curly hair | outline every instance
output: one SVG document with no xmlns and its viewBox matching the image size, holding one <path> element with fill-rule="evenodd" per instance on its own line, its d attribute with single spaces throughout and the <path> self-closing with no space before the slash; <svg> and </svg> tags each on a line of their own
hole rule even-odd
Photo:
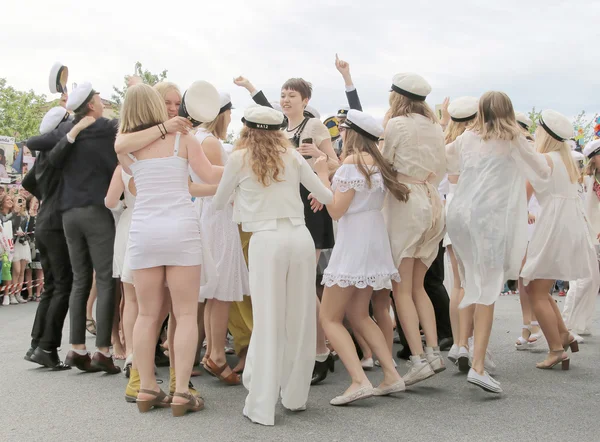
<svg viewBox="0 0 600 442">
<path fill-rule="evenodd" d="M 236 143 L 234 150 L 247 149 L 245 157 L 258 180 L 264 186 L 268 186 L 273 182 L 282 182 L 281 176 L 285 168 L 282 156 L 292 145 L 281 131 L 272 131 L 262 130 L 245 127 L 240 131 L 240 137 Z"/>
</svg>

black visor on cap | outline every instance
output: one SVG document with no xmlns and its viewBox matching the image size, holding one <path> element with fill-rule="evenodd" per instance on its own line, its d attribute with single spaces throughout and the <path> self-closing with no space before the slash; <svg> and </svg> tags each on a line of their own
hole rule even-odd
<svg viewBox="0 0 600 442">
<path fill-rule="evenodd" d="M 339 109 L 337 113 L 338 116 L 346 116 L 348 112 L 348 110 L 346 109 Z"/>
<path fill-rule="evenodd" d="M 427 96 L 423 96 L 415 94 L 400 88 L 396 85 L 392 85 L 391 89 L 393 91 L 416 101 L 425 101 Z"/>
<path fill-rule="evenodd" d="M 594 158 L 592 157 L 596 156 L 600 154 L 600 145 L 599 147 L 590 153 L 587 157 L 589 159 Z"/>
<path fill-rule="evenodd" d="M 220 109 L 219 114 L 221 114 L 227 111 L 228 110 L 233 109 L 232 102 L 230 102 L 228 103 Z"/>
<path fill-rule="evenodd" d="M 540 115 L 539 122 L 540 124 L 546 131 L 550 136 L 559 141 L 565 141 L 566 139 L 561 137 L 555 133 L 546 125 L 541 116 Z"/>
<path fill-rule="evenodd" d="M 62 66 L 59 70 L 56 77 L 56 88 L 57 92 L 62 94 L 67 92 L 66 84 L 64 88 L 61 83 L 61 78 L 63 74 L 63 73 L 67 68 L 66 66 Z"/>
<path fill-rule="evenodd" d="M 178 111 L 178 115 L 187 119 L 192 123 L 193 127 L 196 127 L 202 124 L 202 122 L 196 120 L 190 116 L 185 105 L 185 101 L 186 91 L 183 95 L 180 106 Z"/>
<path fill-rule="evenodd" d="M 353 130 L 362 135 L 374 141 L 378 141 L 379 137 L 372 134 L 368 132 L 348 119 L 346 119 L 344 123 L 339 126 L 344 127 Z"/>
<path fill-rule="evenodd" d="M 516 122 L 524 129 L 528 131 L 529 131 L 529 127 L 524 123 L 519 121 Z"/>
<path fill-rule="evenodd" d="M 241 121 L 247 126 L 247 127 L 255 129 L 272 131 L 281 130 L 282 127 L 285 122 L 281 124 L 271 124 L 257 123 L 248 121 L 244 118 L 243 117 Z"/>
<path fill-rule="evenodd" d="M 473 119 L 477 116 L 477 113 L 467 117 L 460 118 L 456 118 L 451 116 L 451 120 L 455 122 L 465 122 L 469 121 Z"/>
</svg>

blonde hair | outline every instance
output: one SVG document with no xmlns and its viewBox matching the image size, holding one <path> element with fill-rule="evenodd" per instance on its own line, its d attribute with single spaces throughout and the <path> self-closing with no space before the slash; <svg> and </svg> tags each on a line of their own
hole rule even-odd
<svg viewBox="0 0 600 442">
<path fill-rule="evenodd" d="M 247 149 L 245 159 L 249 161 L 250 168 L 256 176 L 259 182 L 264 186 L 268 186 L 273 182 L 281 182 L 280 176 L 283 172 L 285 167 L 282 156 L 288 148 L 292 147 L 290 142 L 280 130 L 272 131 L 256 129 L 245 127 L 240 131 L 240 137 L 236 143 L 234 150 Z"/>
<path fill-rule="evenodd" d="M 382 177 L 386 188 L 396 199 L 402 202 L 408 201 L 410 191 L 407 186 L 398 181 L 392 167 L 383 157 L 376 142 L 353 130 L 346 130 L 345 139 L 343 145 L 342 160 L 350 155 L 356 155 L 356 165 L 360 173 L 364 176 L 369 188 L 372 186 L 371 177 L 375 172 L 369 169 L 365 163 L 362 154 L 363 152 L 368 154 L 373 158 L 375 167 L 377 166 Z"/>
<path fill-rule="evenodd" d="M 390 92 L 389 103 L 390 107 L 388 114 L 390 119 L 402 116 L 408 116 L 411 114 L 419 114 L 429 119 L 434 123 L 439 123 L 438 119 L 434 112 L 425 101 L 414 100 L 405 96 L 395 92 Z"/>
<path fill-rule="evenodd" d="M 580 172 L 572 156 L 570 147 L 566 142 L 557 140 L 549 134 L 542 126 L 538 126 L 536 133 L 535 148 L 540 153 L 559 152 L 562 160 L 567 170 L 571 182 L 575 183 L 579 180 Z"/>
<path fill-rule="evenodd" d="M 128 88 L 122 105 L 119 129 L 121 133 L 128 133 L 143 130 L 164 122 L 168 119 L 167 111 L 164 101 L 157 91 L 150 86 L 145 84 L 138 84 Z"/>
<path fill-rule="evenodd" d="M 473 120 L 466 121 L 462 122 L 457 122 L 453 120 L 450 120 L 444 134 L 445 140 L 445 144 L 449 144 L 456 140 L 456 139 L 466 131 L 473 122 Z"/>
<path fill-rule="evenodd" d="M 181 99 L 182 95 L 179 88 L 178 87 L 175 83 L 164 81 L 163 81 L 154 85 L 154 89 L 159 93 L 163 100 L 167 99 L 166 98 L 166 95 L 171 91 L 176 91 Z"/>
<path fill-rule="evenodd" d="M 227 137 L 227 126 L 225 122 L 225 115 L 227 111 L 225 111 L 217 116 L 213 121 L 207 123 L 203 123 L 200 127 L 205 129 L 205 130 L 221 140 L 225 140 Z"/>
<path fill-rule="evenodd" d="M 473 130 L 480 135 L 483 140 L 497 139 L 510 141 L 522 136 L 522 130 L 516 121 L 514 109 L 510 98 L 504 92 L 490 91 L 482 95 L 479 102 L 479 108 L 477 116 L 473 124 Z"/>
</svg>

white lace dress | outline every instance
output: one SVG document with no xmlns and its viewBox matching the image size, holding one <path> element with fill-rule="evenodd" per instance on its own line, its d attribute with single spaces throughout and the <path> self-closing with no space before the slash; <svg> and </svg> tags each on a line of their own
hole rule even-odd
<svg viewBox="0 0 600 442">
<path fill-rule="evenodd" d="M 337 170 L 332 183 L 332 190 L 342 192 L 355 191 L 354 197 L 347 211 L 339 220 L 336 241 L 328 265 L 323 274 L 322 284 L 329 287 L 333 286 L 365 288 L 369 286 L 376 290 L 386 288 L 391 290 L 391 280 L 399 281 L 399 275 L 393 261 L 389 239 L 381 210 L 387 193 L 381 175 L 377 172 L 371 176 L 371 188 L 367 186 L 366 179 L 354 164 L 344 164 Z"/>
</svg>

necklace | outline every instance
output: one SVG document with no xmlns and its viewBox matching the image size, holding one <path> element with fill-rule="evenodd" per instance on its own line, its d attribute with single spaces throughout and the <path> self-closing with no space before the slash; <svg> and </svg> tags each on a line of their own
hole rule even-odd
<svg viewBox="0 0 600 442">
<path fill-rule="evenodd" d="M 300 124 L 295 127 L 291 129 L 288 128 L 284 129 L 288 132 L 292 132 L 296 130 L 303 124 L 304 120 L 300 123 Z"/>
</svg>

